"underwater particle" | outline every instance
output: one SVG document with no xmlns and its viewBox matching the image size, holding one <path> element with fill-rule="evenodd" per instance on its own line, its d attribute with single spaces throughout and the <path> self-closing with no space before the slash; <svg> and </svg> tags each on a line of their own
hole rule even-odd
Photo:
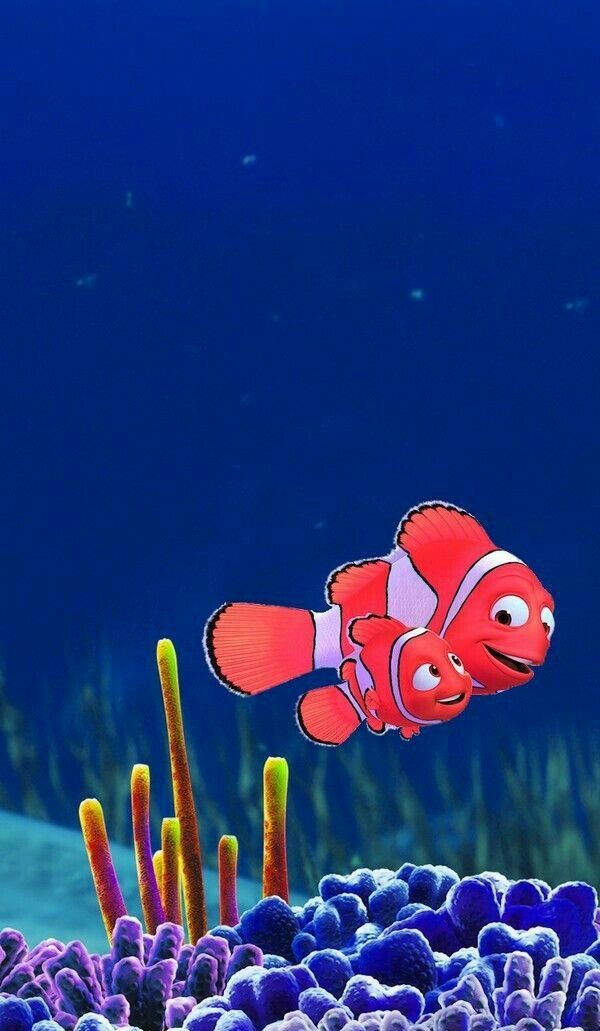
<svg viewBox="0 0 600 1031">
<path fill-rule="evenodd" d="M 506 128 L 506 119 L 504 115 L 496 113 L 493 117 L 493 122 L 494 126 L 497 130 L 501 130 Z"/>
<path fill-rule="evenodd" d="M 89 799 L 83 800 L 78 811 L 85 845 L 102 917 L 110 944 L 115 925 L 118 918 L 126 915 L 127 911 L 114 866 L 110 849 L 102 807 L 98 799 Z"/>
<path fill-rule="evenodd" d="M 577 296 L 563 303 L 563 310 L 568 312 L 577 317 L 582 317 L 590 304 L 590 299 L 585 297 Z"/>
<path fill-rule="evenodd" d="M 264 764 L 263 779 L 264 831 L 263 842 L 263 897 L 278 896 L 285 902 L 289 902 L 289 890 L 286 847 L 286 810 L 289 773 L 287 761 L 280 757 L 269 757 Z"/>
<path fill-rule="evenodd" d="M 129 210 L 133 209 L 135 204 L 134 199 L 134 195 L 132 191 L 126 191 L 125 198 L 125 208 Z"/>
<path fill-rule="evenodd" d="M 162 822 L 161 835 L 162 874 L 159 882 L 162 886 L 162 899 L 166 920 L 178 925 L 182 923 L 181 904 L 181 879 L 180 875 L 181 863 L 180 844 L 181 838 L 179 821 L 175 818 L 164 818 Z"/>
<path fill-rule="evenodd" d="M 421 302 L 425 300 L 426 296 L 425 290 L 421 288 L 414 288 L 410 290 L 409 295 L 410 299 L 415 302 Z"/>
<path fill-rule="evenodd" d="M 180 824 L 183 891 L 190 941 L 195 942 L 206 933 L 208 926 L 203 875 L 201 848 L 185 741 L 175 649 L 170 639 L 162 639 L 157 646 L 157 660 L 167 726 L 175 808 L 175 814 Z"/>
<path fill-rule="evenodd" d="M 96 287 L 98 280 L 98 273 L 88 273 L 81 276 L 75 280 L 75 286 L 81 289 L 90 290 Z"/>
<path fill-rule="evenodd" d="M 219 910 L 221 923 L 231 927 L 235 926 L 239 920 L 237 897 L 237 876 L 238 842 L 236 837 L 231 835 L 223 835 L 220 839 L 218 847 Z"/>
<path fill-rule="evenodd" d="M 146 929 L 149 933 L 154 934 L 158 926 L 165 918 L 154 868 L 152 854 L 150 827 L 150 768 L 144 764 L 135 764 L 132 769 L 131 782 L 131 802 L 134 848 L 140 896 Z"/>
<path fill-rule="evenodd" d="M 255 165 L 257 161 L 257 155 L 254 153 L 248 153 L 242 157 L 241 162 L 243 167 L 250 167 Z"/>
</svg>

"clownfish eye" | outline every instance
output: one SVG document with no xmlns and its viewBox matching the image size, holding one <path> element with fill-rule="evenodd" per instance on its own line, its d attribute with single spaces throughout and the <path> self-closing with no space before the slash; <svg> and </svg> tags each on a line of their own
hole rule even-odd
<svg viewBox="0 0 600 1031">
<path fill-rule="evenodd" d="M 453 653 L 449 653 L 449 658 L 452 663 L 459 672 L 464 672 L 464 666 L 461 660 L 457 655 Z"/>
<path fill-rule="evenodd" d="M 541 613 L 541 620 L 549 640 L 551 638 L 555 627 L 555 617 L 549 607 L 543 606 Z"/>
<path fill-rule="evenodd" d="M 492 619 L 504 626 L 520 627 L 527 623 L 529 616 L 529 608 L 526 602 L 518 596 L 509 595 L 504 596 L 497 600 L 492 609 L 490 614 Z"/>
<path fill-rule="evenodd" d="M 413 686 L 416 691 L 423 692 L 433 690 L 439 683 L 441 679 L 441 675 L 438 667 L 434 664 L 424 663 L 418 667 L 413 676 Z"/>
</svg>

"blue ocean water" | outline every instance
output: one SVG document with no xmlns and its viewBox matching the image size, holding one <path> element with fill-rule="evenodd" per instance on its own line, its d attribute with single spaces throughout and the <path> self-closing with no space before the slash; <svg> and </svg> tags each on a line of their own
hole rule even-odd
<svg viewBox="0 0 600 1031">
<path fill-rule="evenodd" d="M 483 738 L 488 754 L 508 734 L 534 737 L 554 725 L 579 733 L 598 729 L 596 641 L 598 614 L 598 360 L 600 245 L 598 150 L 600 12 L 594 3 L 349 0 L 105 3 L 5 3 L 0 14 L 1 108 L 2 501 L 0 647 L 10 693 L 25 705 L 30 722 L 66 697 L 66 687 L 99 652 L 109 651 L 134 719 L 143 721 L 146 693 L 155 690 L 154 644 L 164 634 L 176 640 L 195 734 L 219 736 L 238 705 L 207 674 L 200 642 L 204 620 L 223 599 L 236 598 L 319 608 L 327 572 L 344 561 L 387 551 L 400 515 L 418 501 L 437 496 L 473 510 L 498 543 L 526 559 L 555 594 L 558 624 L 550 659 L 529 688 L 473 704 L 463 719 L 442 731 L 458 754 Z M 247 709 L 257 749 L 283 754 L 297 732 L 292 718 L 297 684 L 259 699 Z M 436 738 L 410 746 L 417 763 L 429 762 Z M 376 771 L 378 741 L 367 752 Z"/>
</svg>

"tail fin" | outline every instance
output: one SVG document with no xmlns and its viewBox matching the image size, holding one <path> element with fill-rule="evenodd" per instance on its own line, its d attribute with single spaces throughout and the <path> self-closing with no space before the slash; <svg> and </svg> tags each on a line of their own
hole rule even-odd
<svg viewBox="0 0 600 1031">
<path fill-rule="evenodd" d="M 304 694 L 300 699 L 297 706 L 297 719 L 301 731 L 308 739 L 318 744 L 334 746 L 344 743 L 360 725 L 362 718 L 357 709 L 341 687 L 333 685 L 314 689 Z"/>
<path fill-rule="evenodd" d="M 315 627 L 312 613 L 308 610 L 249 603 L 227 603 L 217 610 L 206 624 L 204 642 L 207 661 L 214 674 L 225 686 L 239 693 L 254 695 L 312 671 L 314 667 Z"/>
</svg>

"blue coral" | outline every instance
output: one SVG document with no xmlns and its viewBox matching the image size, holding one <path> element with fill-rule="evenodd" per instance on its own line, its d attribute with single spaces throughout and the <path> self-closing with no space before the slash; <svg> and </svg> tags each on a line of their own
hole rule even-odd
<svg viewBox="0 0 600 1031">
<path fill-rule="evenodd" d="M 242 942 L 255 944 L 265 953 L 276 954 L 290 961 L 294 959 L 292 943 L 300 928 L 298 919 L 289 905 L 277 897 L 262 899 L 257 905 L 243 915 L 238 930 Z"/>
<path fill-rule="evenodd" d="M 355 894 L 366 905 L 370 897 L 377 887 L 377 882 L 373 871 L 365 868 L 360 868 L 347 875 L 330 874 L 323 877 L 319 884 L 319 891 L 322 899 L 326 901 L 338 895 L 345 893 Z"/>
<path fill-rule="evenodd" d="M 532 958 L 537 976 L 548 960 L 559 955 L 559 942 L 558 937 L 552 929 L 538 926 L 526 931 L 515 931 L 510 927 L 501 923 L 491 923 L 482 929 L 479 935 L 478 944 L 480 955 L 484 957 L 489 955 L 515 952 L 519 951 L 527 954 Z"/>
<path fill-rule="evenodd" d="M 536 878 L 511 882 L 493 871 L 461 879 L 446 867 L 406 864 L 397 871 L 359 869 L 346 876 L 329 875 L 321 880 L 318 896 L 293 909 L 279 898 L 264 899 L 244 914 L 236 928 L 219 926 L 192 945 L 184 945 L 182 928 L 165 922 L 154 935 L 144 934 L 138 920 L 125 916 L 117 922 L 110 952 L 102 957 L 91 956 L 81 942 L 62 943 L 49 939 L 30 950 L 18 930 L 0 931 L 0 1031 L 91 1031 L 184 1029 L 188 1031 L 405 1031 L 550 1031 L 563 1027 L 600 1031 L 600 942 L 597 893 L 588 885 L 575 881 L 553 889 Z"/>
<path fill-rule="evenodd" d="M 415 1023 L 422 1014 L 424 1006 L 424 999 L 422 993 L 416 988 L 403 984 L 392 987 L 382 983 L 374 977 L 363 975 L 356 975 L 348 982 L 340 1001 L 349 1008 L 356 1017 L 366 1013 L 389 1011 L 401 1012 L 411 1023 Z"/>
<path fill-rule="evenodd" d="M 403 879 L 395 878 L 375 890 L 368 898 L 368 907 L 370 920 L 387 927 L 397 919 L 398 912 L 407 904 L 409 896 L 409 887 Z"/>
<path fill-rule="evenodd" d="M 319 985 L 339 999 L 348 981 L 353 976 L 353 968 L 347 956 L 339 950 L 331 949 L 325 949 L 311 953 L 306 959 L 306 965 L 311 971 Z"/>
<path fill-rule="evenodd" d="M 388 986 L 401 985 L 411 985 L 417 988 L 424 994 L 433 988 L 436 982 L 437 974 L 433 952 L 427 940 L 420 930 L 403 929 L 388 934 L 375 941 L 367 942 L 360 951 L 354 965 L 356 972 L 376 976 L 380 982 Z"/>
</svg>

